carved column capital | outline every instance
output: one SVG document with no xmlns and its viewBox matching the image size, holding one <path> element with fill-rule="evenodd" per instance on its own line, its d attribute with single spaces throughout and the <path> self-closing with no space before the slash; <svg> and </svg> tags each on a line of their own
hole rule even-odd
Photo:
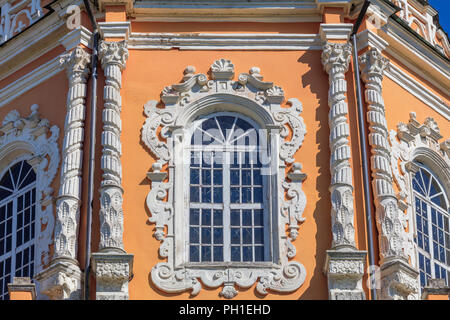
<svg viewBox="0 0 450 320">
<path fill-rule="evenodd" d="M 124 41 L 113 42 L 101 41 L 99 45 L 99 57 L 101 61 L 102 67 L 105 70 L 107 66 L 115 65 L 120 67 L 120 70 L 123 70 L 125 68 L 129 53 L 127 47 L 127 41 L 123 40 Z"/>
<path fill-rule="evenodd" d="M 377 78 L 382 79 L 384 74 L 384 70 L 389 69 L 389 59 L 383 57 L 380 51 L 376 48 L 372 48 L 359 57 L 359 62 L 361 69 L 362 78 L 365 83 L 370 82 L 369 79 L 374 77 Z"/>
<path fill-rule="evenodd" d="M 321 58 L 325 71 L 329 74 L 340 73 L 344 73 L 348 71 L 349 63 L 351 58 L 352 50 L 351 51 L 352 46 L 348 43 L 332 43 L 328 42 L 324 45 Z"/>
<path fill-rule="evenodd" d="M 90 54 L 88 54 L 82 47 L 78 46 L 75 49 L 68 53 L 64 54 L 60 56 L 60 65 L 64 67 L 66 70 L 70 82 L 80 82 L 85 83 L 86 80 L 89 73 L 89 64 L 91 60 Z"/>
</svg>

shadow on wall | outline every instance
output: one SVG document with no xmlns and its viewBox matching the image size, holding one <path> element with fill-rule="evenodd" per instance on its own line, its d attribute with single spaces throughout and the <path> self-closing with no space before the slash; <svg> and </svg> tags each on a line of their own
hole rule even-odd
<svg viewBox="0 0 450 320">
<path fill-rule="evenodd" d="M 330 218 L 331 202 L 328 188 L 331 177 L 329 165 L 329 158 L 330 154 L 329 143 L 329 134 L 328 115 L 329 111 L 328 102 L 328 91 L 323 89 L 328 87 L 328 77 L 324 71 L 324 75 L 317 74 L 318 70 L 324 70 L 321 61 L 321 51 L 306 51 L 298 60 L 298 62 L 309 66 L 310 70 L 301 76 L 301 83 L 304 88 L 309 86 L 311 92 L 315 95 L 319 102 L 315 109 L 315 121 L 318 121 L 318 129 L 315 133 L 315 142 L 318 147 L 318 152 L 316 155 L 316 166 L 318 169 L 318 174 L 315 183 L 318 194 L 318 201 L 314 204 L 310 204 L 310 208 L 314 206 L 313 217 L 317 227 L 317 232 L 315 237 L 316 249 L 315 255 L 316 259 L 316 267 L 312 272 L 312 276 L 308 287 L 299 299 L 311 300 L 314 299 L 328 299 L 328 294 L 322 295 L 328 292 L 327 281 L 326 277 L 323 272 L 323 267 L 325 260 L 325 252 L 331 247 L 331 223 Z M 326 83 L 321 83 L 321 79 L 325 79 Z"/>
</svg>

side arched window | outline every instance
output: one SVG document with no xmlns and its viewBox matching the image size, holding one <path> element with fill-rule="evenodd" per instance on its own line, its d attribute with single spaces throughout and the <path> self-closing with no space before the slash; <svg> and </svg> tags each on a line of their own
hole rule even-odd
<svg viewBox="0 0 450 320">
<path fill-rule="evenodd" d="M 36 175 L 32 167 L 25 161 L 21 161 L 8 168 L 1 178 L 0 183 L 0 294 L 0 299 L 9 299 L 7 284 L 12 282 L 12 277 L 33 277 L 34 267 L 34 251 L 36 199 Z"/>
<path fill-rule="evenodd" d="M 418 254 L 421 288 L 425 287 L 429 279 L 445 279 L 447 285 L 449 284 L 450 272 L 450 251 L 449 204 L 441 184 L 432 171 L 422 164 L 418 163 L 419 169 L 415 174 L 412 181 L 415 209 L 415 213 L 417 233 L 416 241 L 418 248 Z"/>
</svg>

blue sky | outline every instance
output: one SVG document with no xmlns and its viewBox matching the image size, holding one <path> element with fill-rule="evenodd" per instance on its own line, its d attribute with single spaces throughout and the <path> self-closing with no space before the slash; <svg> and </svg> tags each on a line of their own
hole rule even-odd
<svg viewBox="0 0 450 320">
<path fill-rule="evenodd" d="M 442 27 L 446 33 L 450 35 L 450 16 L 449 18 L 450 12 L 450 0 L 429 0 L 430 5 L 434 8 L 439 12 L 439 20 Z"/>
</svg>

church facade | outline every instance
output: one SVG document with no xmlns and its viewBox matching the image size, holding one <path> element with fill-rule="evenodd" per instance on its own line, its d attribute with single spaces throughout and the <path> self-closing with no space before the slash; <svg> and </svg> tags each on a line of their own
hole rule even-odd
<svg viewBox="0 0 450 320">
<path fill-rule="evenodd" d="M 74 300 L 267 299 L 349 300 L 448 299 L 450 291 L 450 43 L 439 23 L 438 12 L 425 0 L 188 1 L 120 0 L 1 0 L 0 41 L 0 299 Z"/>
</svg>

